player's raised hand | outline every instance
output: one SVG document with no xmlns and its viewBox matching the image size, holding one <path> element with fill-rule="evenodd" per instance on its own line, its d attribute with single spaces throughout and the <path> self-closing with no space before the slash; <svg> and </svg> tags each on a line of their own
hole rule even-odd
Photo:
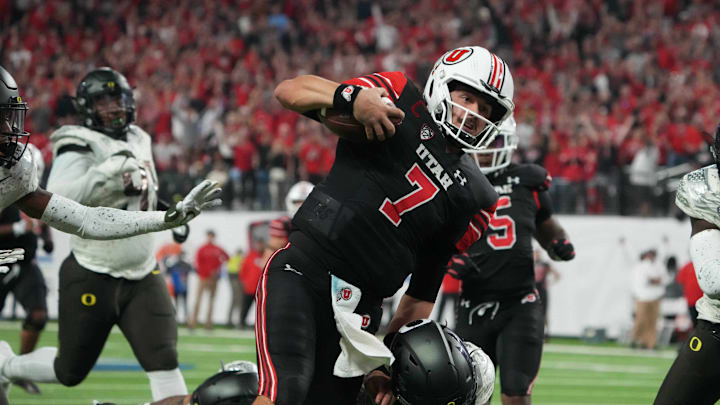
<svg viewBox="0 0 720 405">
<path fill-rule="evenodd" d="M 208 208 L 220 206 L 222 203 L 220 196 L 222 190 L 216 181 L 205 180 L 193 188 L 184 199 L 168 210 L 165 215 L 165 222 L 172 223 L 176 226 L 180 226 L 185 224 L 201 213 L 201 211 Z"/>
<path fill-rule="evenodd" d="M 447 264 L 447 273 L 449 274 L 454 278 L 460 280 L 465 280 L 477 276 L 481 274 L 479 267 L 472 260 L 467 253 L 453 255 Z"/>
<path fill-rule="evenodd" d="M 382 141 L 391 137 L 395 134 L 395 124 L 392 122 L 401 122 L 404 117 L 404 112 L 387 101 L 388 94 L 386 90 L 381 88 L 363 88 L 358 94 L 353 106 L 353 115 L 360 123 L 364 125 L 367 137 L 369 141 L 375 140 Z M 385 102 L 382 98 L 386 98 Z"/>
<path fill-rule="evenodd" d="M 552 260 L 559 261 L 568 261 L 573 259 L 575 255 L 574 247 L 570 241 L 564 238 L 560 238 L 552 241 L 550 248 L 548 252 Z"/>
</svg>

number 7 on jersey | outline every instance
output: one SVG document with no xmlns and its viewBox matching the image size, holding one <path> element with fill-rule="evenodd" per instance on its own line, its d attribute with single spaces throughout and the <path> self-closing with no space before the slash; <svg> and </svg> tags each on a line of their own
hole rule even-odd
<svg viewBox="0 0 720 405">
<path fill-rule="evenodd" d="M 415 162 L 405 175 L 406 179 L 414 186 L 419 187 L 404 196 L 392 202 L 389 198 L 385 198 L 379 209 L 397 228 L 402 221 L 401 216 L 410 211 L 426 203 L 435 197 L 439 189 L 432 181 Z"/>
</svg>

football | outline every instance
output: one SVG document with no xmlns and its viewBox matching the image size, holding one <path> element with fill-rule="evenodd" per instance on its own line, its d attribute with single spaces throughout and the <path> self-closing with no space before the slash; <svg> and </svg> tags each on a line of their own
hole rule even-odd
<svg viewBox="0 0 720 405">
<path fill-rule="evenodd" d="M 367 136 L 365 132 L 365 127 L 350 114 L 337 111 L 333 109 L 327 109 L 325 108 L 320 111 L 319 118 L 324 125 L 333 132 L 344 139 L 356 142 L 368 142 Z M 382 97 L 383 102 L 391 106 L 394 106 L 393 102 L 387 97 Z M 397 127 L 402 124 L 402 120 L 398 120 L 392 123 Z"/>
</svg>

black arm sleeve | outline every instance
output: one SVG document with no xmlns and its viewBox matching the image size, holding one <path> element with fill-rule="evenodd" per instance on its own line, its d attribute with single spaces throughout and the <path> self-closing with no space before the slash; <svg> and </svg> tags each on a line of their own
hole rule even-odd
<svg viewBox="0 0 720 405">
<path fill-rule="evenodd" d="M 426 248 L 423 251 L 428 253 L 420 255 L 417 268 L 412 274 L 409 287 L 406 294 L 417 299 L 430 302 L 435 302 L 443 280 L 445 272 L 445 266 L 451 255 L 453 248 L 441 249 L 436 249 Z"/>
<path fill-rule="evenodd" d="M 542 223 L 546 220 L 551 217 L 553 213 L 552 202 L 550 195 L 548 191 L 535 191 L 537 194 L 539 206 L 539 210 L 536 214 L 535 223 L 538 225 Z"/>
</svg>

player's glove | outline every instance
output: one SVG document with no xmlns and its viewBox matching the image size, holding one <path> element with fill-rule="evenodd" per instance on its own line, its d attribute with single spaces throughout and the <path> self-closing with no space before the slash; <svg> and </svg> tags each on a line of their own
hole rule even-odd
<svg viewBox="0 0 720 405">
<path fill-rule="evenodd" d="M 550 258 L 556 261 L 567 261 L 572 260 L 575 256 L 575 252 L 574 247 L 570 241 L 564 238 L 563 238 L 553 240 L 548 251 Z"/>
<path fill-rule="evenodd" d="M 480 275 L 480 270 L 467 253 L 453 255 L 447 264 L 447 273 L 451 275 L 454 278 L 460 280 L 465 280 Z"/>
<path fill-rule="evenodd" d="M 186 224 L 195 217 L 201 213 L 201 211 L 208 208 L 220 206 L 222 202 L 219 196 L 223 192 L 216 181 L 205 180 L 193 188 L 183 200 L 177 203 L 165 213 L 165 222 L 174 224 L 176 226 L 180 226 Z"/>
<path fill-rule="evenodd" d="M 189 235 L 189 231 L 190 231 L 189 225 L 185 224 L 184 224 L 171 230 L 174 242 L 181 244 L 184 243 L 187 239 Z"/>
<path fill-rule="evenodd" d="M 43 244 L 42 247 L 43 251 L 44 251 L 49 254 L 53 252 L 54 250 L 54 242 L 51 240 L 43 240 Z"/>
<path fill-rule="evenodd" d="M 6 273 L 9 271 L 9 267 L 4 265 L 13 264 L 19 261 L 24 259 L 24 249 L 20 248 L 5 250 L 0 250 L 0 273 Z"/>
</svg>

